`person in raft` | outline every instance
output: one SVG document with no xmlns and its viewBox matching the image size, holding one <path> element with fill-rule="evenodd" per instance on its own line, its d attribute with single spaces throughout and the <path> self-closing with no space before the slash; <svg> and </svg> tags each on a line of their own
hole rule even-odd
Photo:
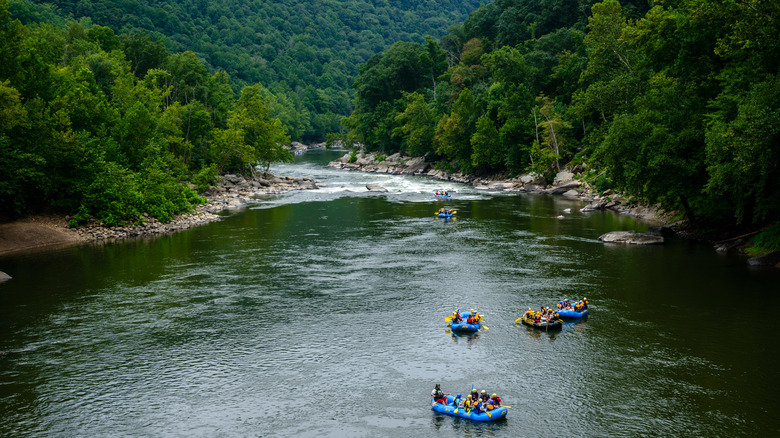
<svg viewBox="0 0 780 438">
<path fill-rule="evenodd" d="M 455 310 L 457 311 L 453 312 L 452 323 L 461 323 L 463 320 L 460 314 L 459 310 Z"/>
<path fill-rule="evenodd" d="M 458 407 L 462 407 L 464 402 L 463 403 L 462 394 L 458 393 L 456 396 L 453 400 L 451 404 L 453 406 Z"/>
<path fill-rule="evenodd" d="M 495 409 L 501 406 L 502 400 L 498 397 L 496 393 L 493 393 L 489 401 L 488 402 L 488 407 L 487 405 L 488 410 Z"/>
<path fill-rule="evenodd" d="M 480 396 L 480 400 L 483 402 L 487 402 L 490 398 L 491 397 L 487 394 L 486 390 L 483 389 L 481 392 Z"/>
<path fill-rule="evenodd" d="M 432 398 L 434 399 L 436 403 L 445 404 L 447 403 L 447 400 L 446 395 L 450 395 L 447 393 L 443 393 L 443 392 L 440 387 L 440 384 L 436 384 L 434 389 L 431 393 Z"/>
<path fill-rule="evenodd" d="M 481 403 L 480 395 L 476 389 L 472 389 L 471 397 L 472 399 L 472 406 L 475 407 L 479 404 Z"/>
</svg>

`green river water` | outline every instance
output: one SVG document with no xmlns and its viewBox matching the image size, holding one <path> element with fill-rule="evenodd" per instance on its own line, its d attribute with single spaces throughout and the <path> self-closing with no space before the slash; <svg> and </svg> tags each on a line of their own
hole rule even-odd
<svg viewBox="0 0 780 438">
<path fill-rule="evenodd" d="M 295 163 L 272 168 L 277 175 L 314 176 L 323 188 L 270 197 L 208 225 L 158 238 L 37 250 L 0 257 L 0 269 L 15 278 L 0 287 L 0 437 L 171 436 L 529 436 L 780 436 L 780 390 L 775 318 L 780 307 L 780 272 L 747 268 L 742 258 L 716 254 L 709 245 L 673 239 L 657 247 L 606 246 L 596 239 L 610 230 L 644 230 L 648 224 L 609 212 L 579 213 L 582 203 L 561 197 L 498 193 L 424 178 L 337 171 L 324 165 L 344 152 L 310 151 Z M 430 392 L 438 382 L 445 392 L 468 392 L 473 387 L 498 393 L 510 408 L 507 418 L 490 424 L 439 415 L 430 409 Z M 513 323 L 524 310 L 584 296 L 592 303 L 589 318 L 549 333 Z M 454 336 L 443 319 L 456 308 L 480 310 L 489 329 L 472 336 Z M 459 210 L 455 221 L 436 220 L 432 213 L 442 205 Z M 431 192 L 439 187 L 456 192 L 451 201 L 435 201 Z M 387 187 L 389 193 L 367 193 L 366 183 Z M 557 219 L 567 207 L 574 212 Z"/>
</svg>

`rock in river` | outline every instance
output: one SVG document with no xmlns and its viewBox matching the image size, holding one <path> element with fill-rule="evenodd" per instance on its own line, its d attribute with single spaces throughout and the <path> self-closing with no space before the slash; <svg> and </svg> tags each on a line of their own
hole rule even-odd
<svg viewBox="0 0 780 438">
<path fill-rule="evenodd" d="M 374 192 L 386 192 L 389 191 L 385 188 L 380 186 L 372 185 L 366 185 L 366 187 L 369 191 Z"/>
<path fill-rule="evenodd" d="M 599 237 L 599 240 L 605 243 L 618 243 L 642 245 L 663 244 L 665 239 L 661 236 L 643 234 L 632 230 L 633 231 L 616 231 L 605 234 Z"/>
<path fill-rule="evenodd" d="M 751 266 L 775 266 L 780 267 L 780 251 L 774 251 L 774 252 L 761 256 L 750 258 L 747 263 Z"/>
</svg>

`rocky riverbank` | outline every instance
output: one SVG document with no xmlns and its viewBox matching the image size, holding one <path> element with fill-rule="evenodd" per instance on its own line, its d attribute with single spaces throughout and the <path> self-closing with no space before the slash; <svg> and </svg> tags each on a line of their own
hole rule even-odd
<svg viewBox="0 0 780 438">
<path fill-rule="evenodd" d="M 52 215 L 34 216 L 10 223 L 0 225 L 0 254 L 44 246 L 95 241 L 108 241 L 166 234 L 194 227 L 222 219 L 219 213 L 225 210 L 238 209 L 255 200 L 258 195 L 278 194 L 296 190 L 310 190 L 319 188 L 311 178 L 274 177 L 246 177 L 238 175 L 224 175 L 217 186 L 211 186 L 203 195 L 208 201 L 204 204 L 198 205 L 194 211 L 176 216 L 170 222 L 164 223 L 145 215 L 143 223 L 125 226 L 106 226 L 96 221 L 76 228 L 67 227 L 70 217 Z"/>
<path fill-rule="evenodd" d="M 579 166 L 569 171 L 558 172 L 551 185 L 540 175 L 526 174 L 511 178 L 501 176 L 487 177 L 476 177 L 472 175 L 460 173 L 452 173 L 436 169 L 422 157 L 405 157 L 397 153 L 386 157 L 374 154 L 365 154 L 361 152 L 352 157 L 352 153 L 348 153 L 342 157 L 329 163 L 330 167 L 348 170 L 396 174 L 423 175 L 439 180 L 470 184 L 479 190 L 491 190 L 559 195 L 578 200 L 588 204 L 580 211 L 609 210 L 643 219 L 660 224 L 667 224 L 673 215 L 655 206 L 641 205 L 609 190 L 599 193 L 586 182 L 578 179 L 585 168 Z"/>
<path fill-rule="evenodd" d="M 356 171 L 428 176 L 440 180 L 471 184 L 477 189 L 557 195 L 579 200 L 587 204 L 579 210 L 583 213 L 598 210 L 609 210 L 639 218 L 655 224 L 649 228 L 647 234 L 631 233 L 607 233 L 599 239 L 607 243 L 642 244 L 662 244 L 667 237 L 678 237 L 705 242 L 713 246 L 714 250 L 720 253 L 733 253 L 747 257 L 746 248 L 749 244 L 748 239 L 761 230 L 737 236 L 734 230 L 726 230 L 716 234 L 704 233 L 684 220 L 672 223 L 676 213 L 665 211 L 658 206 L 650 206 L 641 204 L 609 190 L 600 193 L 586 182 L 581 179 L 584 166 L 579 166 L 558 173 L 551 184 L 539 175 L 527 174 L 511 178 L 499 175 L 488 177 L 477 177 L 468 174 L 447 172 L 436 168 L 422 157 L 405 157 L 398 153 L 386 157 L 376 154 L 355 153 L 351 152 L 329 163 L 330 167 Z M 764 256 L 751 258 L 746 262 L 752 266 L 774 266 L 780 269 L 780 254 L 776 252 Z"/>
</svg>

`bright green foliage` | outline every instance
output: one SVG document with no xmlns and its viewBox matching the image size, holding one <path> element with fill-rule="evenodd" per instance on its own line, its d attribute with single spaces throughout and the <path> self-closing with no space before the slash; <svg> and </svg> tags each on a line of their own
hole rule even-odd
<svg viewBox="0 0 780 438">
<path fill-rule="evenodd" d="M 12 0 L 24 23 L 58 18 L 52 11 L 81 20 L 86 16 L 95 24 L 113 29 L 117 33 L 130 29 L 138 33 L 120 35 L 126 55 L 132 66 L 131 72 L 142 79 L 149 69 L 166 68 L 167 48 L 175 52 L 193 51 L 206 71 L 226 71 L 233 79 L 233 89 L 236 94 L 245 86 L 262 83 L 280 99 L 273 106 L 273 115 L 289 127 L 288 134 L 300 141 L 322 140 L 328 132 L 338 132 L 340 119 L 350 114 L 354 95 L 350 88 L 358 72 L 358 65 L 398 41 L 425 43 L 424 35 L 441 36 L 450 23 L 461 21 L 482 2 L 478 0 L 443 0 L 378 2 L 362 0 L 275 1 L 267 0 L 169 0 L 162 2 L 144 0 L 132 1 L 106 0 L 44 0 L 34 0 L 38 5 L 31 6 L 28 0 Z M 110 52 L 112 41 L 98 31 L 93 31 L 89 38 L 98 43 L 104 51 Z M 173 98 L 186 103 L 182 90 L 174 90 Z M 289 102 L 294 107 L 279 107 Z M 440 60 L 430 59 L 434 66 Z"/>
<path fill-rule="evenodd" d="M 568 155 L 567 150 L 566 131 L 572 127 L 568 121 L 564 120 L 561 114 L 555 106 L 553 101 L 546 96 L 542 95 L 537 100 L 538 106 L 534 111 L 535 115 L 538 109 L 539 117 L 534 116 L 537 123 L 537 128 L 540 133 L 540 138 L 541 142 L 535 149 L 540 156 L 534 161 L 547 163 L 549 157 L 553 157 L 556 171 L 561 171 L 560 161 L 561 157 Z M 543 152 L 543 147 L 547 149 Z"/>
<path fill-rule="evenodd" d="M 776 164 L 780 161 L 780 56 L 780 3 L 761 0 L 662 0 L 651 3 L 646 1 L 534 0 L 497 0 L 472 13 L 463 25 L 453 25 L 440 43 L 450 67 L 439 76 L 435 103 L 436 113 L 435 155 L 446 162 L 439 166 L 469 172 L 533 171 L 550 177 L 570 161 L 585 162 L 599 178 L 594 182 L 602 191 L 608 187 L 645 201 L 684 211 L 691 222 L 710 225 L 770 223 L 780 217 L 780 175 Z M 421 113 L 417 96 L 413 105 L 406 103 L 400 119 L 406 128 L 394 131 L 401 143 L 419 148 L 422 130 L 412 129 L 411 118 Z M 370 132 L 384 116 L 375 108 L 368 117 L 359 97 L 350 120 L 362 120 L 361 131 Z M 362 69 L 359 85 L 382 78 L 369 69 Z M 365 136 L 366 147 L 381 149 L 385 145 Z M 386 96 L 398 92 L 392 88 L 381 90 Z M 381 110 L 399 112 L 394 105 Z M 422 87 L 407 92 L 426 93 Z M 353 134 L 357 125 L 347 125 Z"/>
<path fill-rule="evenodd" d="M 395 121 L 401 124 L 396 130 L 396 135 L 403 136 L 405 144 L 405 151 L 414 156 L 423 156 L 432 152 L 437 118 L 434 110 L 429 103 L 425 102 L 425 96 L 419 92 L 416 92 L 405 95 L 406 108 L 395 116 Z"/>
<path fill-rule="evenodd" d="M 493 171 L 501 168 L 505 161 L 506 151 L 501 147 L 503 146 L 499 139 L 498 132 L 491 119 L 486 115 L 482 115 L 477 121 L 474 134 L 471 138 L 472 154 L 472 164 L 475 169 L 486 171 Z"/>
<path fill-rule="evenodd" d="M 780 224 L 775 224 L 750 239 L 751 247 L 747 249 L 749 254 L 760 255 L 775 251 L 780 251 Z"/>
<path fill-rule="evenodd" d="M 780 77 L 772 76 L 765 81 L 755 84 L 739 106 L 736 117 L 731 121 L 718 120 L 714 121 L 707 133 L 707 156 L 708 170 L 711 176 L 706 187 L 708 192 L 722 196 L 734 209 L 734 217 L 738 222 L 759 223 L 780 217 L 780 127 Z"/>
<path fill-rule="evenodd" d="M 244 140 L 254 151 L 253 156 L 244 163 L 251 166 L 255 163 L 265 164 L 266 174 L 272 162 L 289 162 L 293 160 L 293 156 L 283 145 L 288 144 L 290 139 L 279 119 L 271 118 L 271 111 L 268 99 L 262 97 L 260 85 L 250 86 L 242 89 L 241 96 L 237 102 L 238 114 L 243 123 L 242 128 L 244 135 Z"/>
<path fill-rule="evenodd" d="M 247 88 L 236 101 L 224 71 L 211 75 L 192 51 L 172 56 L 159 44 L 142 35 L 115 35 L 108 27 L 94 26 L 87 20 L 68 23 L 68 27 L 59 29 L 47 24 L 24 26 L 9 15 L 6 0 L 0 0 L 0 215 L 15 216 L 41 209 L 59 209 L 74 214 L 73 226 L 93 218 L 114 226 L 143 220 L 144 214 L 165 221 L 203 201 L 186 184 L 191 177 L 203 189 L 216 180 L 218 169 L 252 173 L 255 165 L 288 160 L 292 157 L 281 145 L 290 141 L 281 122 L 271 116 L 269 99 L 261 95 L 259 84 Z"/>
<path fill-rule="evenodd" d="M 451 113 L 441 118 L 438 125 L 435 139 L 437 146 L 437 153 L 456 163 L 460 169 L 469 172 L 473 170 L 471 138 L 475 130 L 477 114 L 481 112 L 477 102 L 469 89 L 464 89 L 453 104 Z"/>
</svg>

